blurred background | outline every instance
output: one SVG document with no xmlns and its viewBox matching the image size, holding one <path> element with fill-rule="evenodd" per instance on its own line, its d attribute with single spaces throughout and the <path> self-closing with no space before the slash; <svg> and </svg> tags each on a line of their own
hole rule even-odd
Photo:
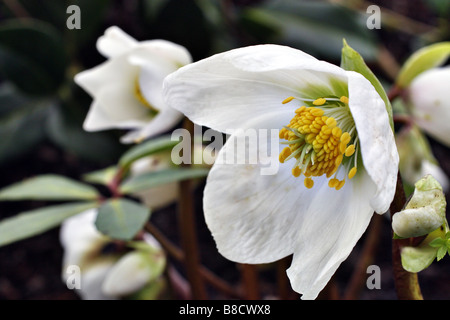
<svg viewBox="0 0 450 320">
<path fill-rule="evenodd" d="M 215 53 L 253 44 L 272 43 L 288 45 L 302 50 L 319 58 L 339 65 L 343 38 L 362 55 L 368 64 L 388 89 L 405 59 L 418 48 L 431 43 L 450 40 L 450 0 L 375 0 L 370 2 L 357 0 L 306 1 L 296 0 L 82 0 L 65 1 L 42 0 L 0 0 L 0 188 L 38 174 L 53 173 L 79 179 L 83 174 L 115 164 L 120 156 L 129 146 L 120 144 L 119 138 L 123 133 L 116 130 L 94 133 L 83 132 L 82 125 L 92 99 L 72 81 L 74 74 L 97 65 L 105 60 L 97 51 L 95 45 L 97 39 L 108 26 L 116 25 L 138 40 L 165 39 L 185 46 L 196 61 Z M 41 235 L 0 248 L 0 299 L 78 299 L 77 293 L 67 288 L 61 279 L 62 250 L 59 241 L 59 230 L 55 229 Z M 201 208 L 201 188 L 199 188 L 197 206 L 198 235 L 202 262 L 218 275 L 233 284 L 239 285 L 240 275 L 236 266 L 219 255 L 204 223 Z M 364 289 L 358 297 L 362 299 L 395 299 L 390 258 L 390 227 L 388 219 L 383 219 L 378 249 L 373 256 L 373 264 L 380 266 L 382 273 L 381 291 Z M 450 299 L 450 259 L 446 257 L 418 275 L 425 299 Z M 175 204 L 153 214 L 152 220 L 175 244 L 178 240 Z M 364 236 L 348 260 L 344 262 L 334 277 L 339 289 L 348 283 L 364 242 Z M 23 211 L 41 207 L 45 203 L 37 201 L 0 203 L 0 220 Z M 430 138 L 434 154 L 446 173 L 450 174 L 450 151 Z M 381 7 L 381 29 L 371 29 L 365 26 L 370 14 L 365 11 L 372 3 Z M 261 272 L 261 290 L 264 298 L 274 295 L 274 275 L 263 268 Z M 81 29 L 68 29 L 66 23 L 71 14 L 65 11 L 72 4 L 79 6 L 81 13 Z"/>
</svg>

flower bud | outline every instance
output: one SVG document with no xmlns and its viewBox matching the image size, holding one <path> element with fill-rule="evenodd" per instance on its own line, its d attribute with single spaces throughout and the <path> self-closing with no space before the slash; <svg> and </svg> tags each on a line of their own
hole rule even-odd
<svg viewBox="0 0 450 320">
<path fill-rule="evenodd" d="M 410 104 L 410 108 L 415 120 L 416 124 L 424 130 L 434 138 L 447 146 L 450 146 L 450 126 L 448 126 L 450 119 L 450 101 L 448 98 L 448 85 L 450 82 L 450 67 L 444 67 L 442 68 L 434 68 L 426 71 L 418 75 L 412 82 L 408 91 L 408 96 Z"/>
<path fill-rule="evenodd" d="M 446 200 L 440 184 L 431 175 L 427 175 L 416 183 L 414 193 L 409 201 L 403 210 L 393 215 L 392 223 L 392 227 L 396 235 L 405 238 L 423 236 L 435 230 L 445 223 L 445 218 Z"/>
</svg>

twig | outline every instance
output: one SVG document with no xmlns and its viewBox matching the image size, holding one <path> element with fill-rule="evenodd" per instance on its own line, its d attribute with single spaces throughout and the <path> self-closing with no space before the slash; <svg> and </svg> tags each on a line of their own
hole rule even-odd
<svg viewBox="0 0 450 320">
<path fill-rule="evenodd" d="M 241 272 L 243 287 L 244 285 L 244 295 L 247 300 L 257 300 L 261 298 L 259 293 L 258 276 L 258 271 L 256 265 L 244 264 L 239 264 L 239 268 Z"/>
<path fill-rule="evenodd" d="M 179 183 L 180 189 L 180 196 L 178 206 L 178 212 L 179 228 L 181 243 L 185 256 L 184 263 L 185 263 L 187 278 L 191 286 L 192 294 L 193 299 L 200 300 L 205 300 L 207 296 L 206 290 L 203 279 L 199 273 L 200 257 L 197 244 L 194 201 L 193 202 L 192 181 L 190 180 L 184 180 Z M 184 128 L 188 130 L 192 138 L 194 135 L 194 124 L 189 119 L 185 118 L 184 123 Z M 182 166 L 190 166 L 190 164 L 182 164 Z M 192 144 L 190 150 L 192 150 Z"/>
<path fill-rule="evenodd" d="M 411 239 L 393 239 L 392 244 L 392 252 L 393 266 L 394 280 L 397 293 L 398 299 L 403 300 L 423 300 L 423 298 L 419 284 L 417 273 L 411 273 L 404 270 L 401 261 L 401 249 L 405 246 L 411 245 Z M 404 205 L 406 202 L 406 198 L 400 174 L 398 176 L 395 196 L 390 208 L 391 217 L 396 213 L 402 210 Z"/>
<path fill-rule="evenodd" d="M 183 262 L 185 258 L 183 251 L 164 236 L 164 234 L 159 231 L 157 227 L 152 224 L 153 223 L 148 222 L 145 226 L 146 231 L 152 234 L 155 238 L 161 245 L 169 255 L 178 261 Z M 200 264 L 199 271 L 204 279 L 215 288 L 220 291 L 224 294 L 230 296 L 231 298 L 242 299 L 242 295 L 238 293 L 235 289 L 208 269 Z"/>
</svg>

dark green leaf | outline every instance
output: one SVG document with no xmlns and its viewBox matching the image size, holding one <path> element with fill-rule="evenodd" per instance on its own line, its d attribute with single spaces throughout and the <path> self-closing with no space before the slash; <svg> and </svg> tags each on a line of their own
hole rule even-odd
<svg viewBox="0 0 450 320">
<path fill-rule="evenodd" d="M 283 44 L 296 47 L 317 57 L 319 56 L 328 59 L 339 59 L 341 49 L 342 39 L 346 38 L 367 60 L 375 60 L 377 50 L 377 40 L 366 26 L 366 17 L 358 12 L 350 10 L 341 6 L 317 1 L 305 1 L 289 0 L 283 1 L 274 0 L 265 2 L 260 7 L 252 7 L 243 11 L 242 15 L 243 25 L 256 37 L 261 41 Z"/>
<path fill-rule="evenodd" d="M 88 173 L 83 176 L 83 180 L 87 182 L 100 184 L 107 185 L 111 183 L 118 171 L 118 169 L 116 166 L 112 166 L 107 168 Z"/>
<path fill-rule="evenodd" d="M 114 136 L 111 132 L 87 132 L 82 129 L 82 120 L 80 114 L 71 113 L 68 107 L 65 105 L 58 108 L 52 108 L 46 124 L 47 124 L 46 131 L 49 138 L 56 144 L 67 151 L 77 156 L 90 161 L 101 162 L 113 162 L 121 155 L 125 147 L 119 143 L 119 137 Z"/>
<path fill-rule="evenodd" d="M 90 186 L 62 176 L 48 174 L 37 176 L 4 188 L 0 192 L 0 200 L 6 201 L 17 200 L 90 200 L 97 199 L 99 196 L 96 189 Z"/>
<path fill-rule="evenodd" d="M 180 142 L 171 140 L 171 136 L 163 136 L 161 137 L 155 138 L 134 146 L 127 151 L 127 152 L 123 154 L 119 161 L 120 167 L 126 169 L 135 161 L 143 157 L 162 151 L 167 150 L 172 148 Z"/>
<path fill-rule="evenodd" d="M 55 92 L 64 79 L 67 60 L 62 38 L 58 31 L 49 24 L 36 20 L 10 20 L 5 22 L 0 25 L 0 72 L 4 77 L 12 82 L 22 90 L 30 94 L 37 95 L 46 95 Z"/>
<path fill-rule="evenodd" d="M 5 83 L 0 88 L 0 135 L 2 138 L 0 141 L 0 163 L 11 161 L 17 157 L 32 151 L 37 144 L 45 138 L 45 130 L 43 124 L 48 115 L 50 108 L 54 105 L 54 101 L 50 99 L 32 99 L 23 95 L 19 92 L 9 83 Z"/>
<path fill-rule="evenodd" d="M 172 182 L 205 177 L 209 171 L 208 169 L 194 168 L 181 168 L 179 169 L 168 169 L 155 172 L 150 172 L 135 176 L 128 179 L 120 186 L 120 191 L 125 194 L 128 194 L 137 192 L 161 185 Z"/>
<path fill-rule="evenodd" d="M 113 199 L 106 202 L 100 207 L 95 224 L 98 230 L 104 234 L 116 239 L 131 240 L 143 227 L 150 216 L 150 209 L 133 201 L 126 199 Z"/>
<path fill-rule="evenodd" d="M 66 219 L 74 215 L 95 207 L 98 205 L 97 202 L 88 202 L 84 203 L 76 203 L 51 206 L 21 213 L 15 216 L 0 221 L 0 246 L 5 245 L 40 234 L 57 226 L 63 222 Z"/>
</svg>

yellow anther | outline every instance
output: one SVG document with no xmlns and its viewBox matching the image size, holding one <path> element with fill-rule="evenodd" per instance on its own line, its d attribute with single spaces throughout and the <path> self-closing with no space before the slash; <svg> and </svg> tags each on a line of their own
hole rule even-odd
<svg viewBox="0 0 450 320">
<path fill-rule="evenodd" d="M 321 109 L 315 108 L 311 108 L 312 110 L 310 111 L 312 115 L 314 115 L 316 117 L 321 117 L 324 113 L 325 112 Z"/>
<path fill-rule="evenodd" d="M 333 118 L 328 118 L 325 123 L 326 123 L 327 126 L 332 129 L 333 128 L 337 126 L 337 123 L 335 119 Z"/>
<path fill-rule="evenodd" d="M 351 138 L 350 134 L 348 132 L 344 132 L 341 136 L 341 137 L 340 141 L 347 145 L 350 142 Z"/>
<path fill-rule="evenodd" d="M 345 184 L 345 180 L 341 180 L 343 181 L 339 181 L 339 182 L 335 188 L 336 190 L 340 190 Z"/>
<path fill-rule="evenodd" d="M 349 100 L 349 98 L 345 96 L 342 96 L 340 99 L 341 102 L 348 104 Z"/>
<path fill-rule="evenodd" d="M 349 172 L 348 174 L 348 178 L 351 179 L 354 177 L 357 172 L 357 168 L 355 167 L 353 167 Z"/>
<path fill-rule="evenodd" d="M 320 106 L 324 104 L 325 104 L 326 100 L 325 98 L 319 98 L 317 99 L 312 103 L 316 106 Z"/>
<path fill-rule="evenodd" d="M 308 177 L 304 179 L 304 184 L 306 188 L 311 189 L 314 185 L 314 181 L 310 178 Z"/>
<path fill-rule="evenodd" d="M 306 108 L 305 106 L 302 106 L 294 111 L 297 113 L 300 113 L 304 111 Z"/>
<path fill-rule="evenodd" d="M 335 160 L 335 166 L 339 166 L 342 162 L 343 158 L 343 155 L 341 154 L 339 154 L 337 158 Z"/>
<path fill-rule="evenodd" d="M 304 186 L 309 189 L 313 188 L 314 184 L 313 178 L 325 175 L 329 180 L 328 185 L 337 190 L 341 189 L 345 183 L 345 180 L 340 181 L 336 176 L 338 171 L 344 160 L 345 151 L 350 155 L 355 152 L 354 147 L 347 147 L 352 138 L 349 132 L 349 126 L 345 127 L 345 133 L 342 129 L 335 118 L 326 116 L 326 109 L 319 107 L 307 107 L 303 106 L 295 110 L 295 114 L 287 126 L 281 129 L 279 135 L 280 139 L 286 140 L 289 145 L 280 152 L 279 159 L 282 164 L 289 158 L 296 158 L 296 165 L 291 170 L 293 177 L 304 176 Z M 356 169 L 348 173 L 350 178 L 354 176 Z M 324 103 L 326 99 L 320 98 L 315 103 Z M 284 101 L 289 102 L 290 98 Z M 337 114 L 341 120 L 341 115 Z"/>
<path fill-rule="evenodd" d="M 284 163 L 285 159 L 291 155 L 291 149 L 289 147 L 285 147 L 282 151 L 279 156 L 279 159 L 280 163 Z"/>
<path fill-rule="evenodd" d="M 355 145 L 351 144 L 353 145 L 349 145 L 346 149 L 345 152 L 345 156 L 348 157 L 352 156 L 355 152 L 356 148 L 355 150 Z"/>
<path fill-rule="evenodd" d="M 286 104 L 290 102 L 295 99 L 295 98 L 291 96 L 292 97 L 289 97 L 282 101 L 282 104 Z"/>
<path fill-rule="evenodd" d="M 342 130 L 338 127 L 334 127 L 332 131 L 332 133 L 336 138 L 340 138 L 342 134 Z"/>
<path fill-rule="evenodd" d="M 339 180 L 335 178 L 331 179 L 330 179 L 328 183 L 328 185 L 330 188 L 334 188 L 339 184 Z"/>
<path fill-rule="evenodd" d="M 293 176 L 298 177 L 301 175 L 301 169 L 297 166 L 293 168 L 292 171 Z"/>
<path fill-rule="evenodd" d="M 136 77 L 134 89 L 135 98 L 144 106 L 151 110 L 154 114 L 158 113 L 158 110 L 153 107 L 146 99 L 143 94 L 141 90 L 141 89 L 138 77 L 137 79 Z"/>
</svg>

